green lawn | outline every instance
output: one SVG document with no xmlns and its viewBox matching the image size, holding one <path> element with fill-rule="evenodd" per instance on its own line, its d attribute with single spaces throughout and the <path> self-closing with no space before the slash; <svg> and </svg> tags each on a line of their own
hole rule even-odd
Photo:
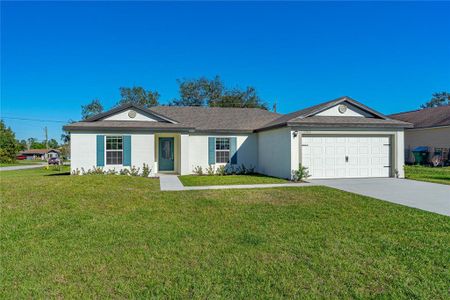
<svg viewBox="0 0 450 300">
<path fill-rule="evenodd" d="M 282 183 L 288 183 L 287 179 L 282 179 L 274 177 L 264 176 L 266 175 L 253 174 L 255 175 L 238 175 L 216 176 L 199 176 L 191 175 L 179 176 L 180 181 L 186 186 L 196 186 L 219 185 L 227 185 L 250 184 L 259 184 Z"/>
<path fill-rule="evenodd" d="M 221 190 L 170 192 L 160 192 L 158 179 L 121 176 L 69 176 L 62 172 L 39 169 L 0 172 L 0 299 L 33 298 L 237 298 L 245 299 L 298 298 L 416 298 L 448 299 L 450 223 L 447 217 L 323 187 L 286 188 L 249 190 Z"/>
<path fill-rule="evenodd" d="M 16 160 L 15 162 L 11 163 L 0 163 L 0 167 L 15 166 L 26 165 L 41 164 L 46 163 L 46 161 L 38 160 Z"/>
<path fill-rule="evenodd" d="M 426 167 L 416 165 L 418 166 L 405 166 L 405 177 L 409 179 L 424 181 L 437 183 L 446 184 L 450 185 L 450 167 Z"/>
</svg>

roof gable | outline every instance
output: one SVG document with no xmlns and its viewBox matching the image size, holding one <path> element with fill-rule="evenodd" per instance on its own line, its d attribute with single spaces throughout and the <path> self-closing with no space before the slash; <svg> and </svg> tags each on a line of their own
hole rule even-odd
<svg viewBox="0 0 450 300">
<path fill-rule="evenodd" d="M 284 115 L 279 118 L 272 121 L 259 128 L 258 131 L 273 128 L 285 126 L 294 126 L 299 125 L 311 126 L 323 122 L 323 126 L 331 126 L 335 124 L 340 126 L 360 124 L 361 126 L 365 123 L 369 126 L 398 126 L 409 127 L 411 124 L 406 123 L 394 120 L 391 120 L 386 116 L 347 96 L 344 96 L 339 98 L 313 106 L 288 114 Z M 333 107 L 337 107 L 342 104 L 344 104 L 351 107 L 351 109 L 361 115 L 363 117 L 355 116 L 341 116 L 325 115 L 320 114 L 327 111 L 333 111 Z M 360 118 L 360 120 L 356 120 L 353 118 Z M 373 121 L 374 119 L 379 121 Z"/>
<path fill-rule="evenodd" d="M 309 116 L 317 115 L 331 108 L 336 107 L 342 104 L 344 105 L 351 106 L 351 109 L 358 110 L 360 114 L 365 114 L 366 117 L 370 116 L 371 117 L 383 119 L 388 119 L 388 117 L 374 110 L 355 100 L 347 96 L 343 96 L 334 100 L 320 104 L 316 107 L 310 111 L 300 116 L 302 118 L 311 117 Z"/>
<path fill-rule="evenodd" d="M 127 109 L 122 111 L 103 118 L 100 120 L 105 121 L 145 121 L 158 122 L 157 118 L 156 118 L 149 114 L 134 110 L 135 109 Z"/>
<path fill-rule="evenodd" d="M 177 121 L 143 107 L 131 103 L 129 104 L 125 104 L 86 119 L 81 122 L 85 122 L 110 121 L 142 121 L 159 122 L 177 124 Z M 130 114 L 128 113 L 133 112 Z"/>
<path fill-rule="evenodd" d="M 361 109 L 346 101 L 343 102 L 335 105 L 329 108 L 323 110 L 313 115 L 316 116 L 323 116 L 344 117 L 348 117 L 377 118 L 374 114 L 367 111 Z"/>
</svg>

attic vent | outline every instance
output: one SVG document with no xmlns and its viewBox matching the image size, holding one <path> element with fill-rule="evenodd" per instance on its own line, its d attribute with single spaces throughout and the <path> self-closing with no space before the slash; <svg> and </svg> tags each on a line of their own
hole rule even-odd
<svg viewBox="0 0 450 300">
<path fill-rule="evenodd" d="M 131 118 L 135 118 L 136 116 L 136 112 L 133 110 L 131 110 L 128 112 L 128 116 Z"/>
<path fill-rule="evenodd" d="M 346 112 L 347 108 L 348 107 L 344 104 L 340 104 L 338 107 L 338 109 L 339 113 L 344 114 Z"/>
</svg>

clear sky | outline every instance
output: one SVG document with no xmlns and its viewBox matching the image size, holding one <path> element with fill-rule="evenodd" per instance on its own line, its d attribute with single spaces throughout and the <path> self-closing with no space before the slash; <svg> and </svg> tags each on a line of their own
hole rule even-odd
<svg viewBox="0 0 450 300">
<path fill-rule="evenodd" d="M 119 87 L 136 85 L 159 91 L 163 104 L 178 96 L 176 79 L 220 75 L 228 86 L 255 86 L 262 98 L 272 104 L 276 99 L 279 112 L 289 112 L 344 95 L 348 95 L 385 114 L 415 109 L 435 92 L 450 90 L 450 3 L 441 2 L 429 3 L 361 3 L 337 2 L 279 3 L 154 3 L 85 2 L 47 3 L 1 2 L 1 117 L 16 131 L 18 139 L 33 137 L 43 139 L 43 127 L 48 125 L 50 137 L 59 139 L 62 123 L 10 119 L 19 118 L 63 121 L 80 118 L 80 106 L 98 97 L 108 109 L 119 100 Z"/>
</svg>

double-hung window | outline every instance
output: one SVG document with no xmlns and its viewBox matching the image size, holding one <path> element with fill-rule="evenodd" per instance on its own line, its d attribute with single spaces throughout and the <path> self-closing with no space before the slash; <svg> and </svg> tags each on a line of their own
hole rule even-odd
<svg viewBox="0 0 450 300">
<path fill-rule="evenodd" d="M 109 165 L 122 165 L 123 161 L 123 140 L 122 136 L 106 136 L 106 164 Z"/>
<path fill-rule="evenodd" d="M 216 139 L 215 151 L 216 163 L 228 163 L 230 160 L 230 138 L 216 138 Z"/>
</svg>

